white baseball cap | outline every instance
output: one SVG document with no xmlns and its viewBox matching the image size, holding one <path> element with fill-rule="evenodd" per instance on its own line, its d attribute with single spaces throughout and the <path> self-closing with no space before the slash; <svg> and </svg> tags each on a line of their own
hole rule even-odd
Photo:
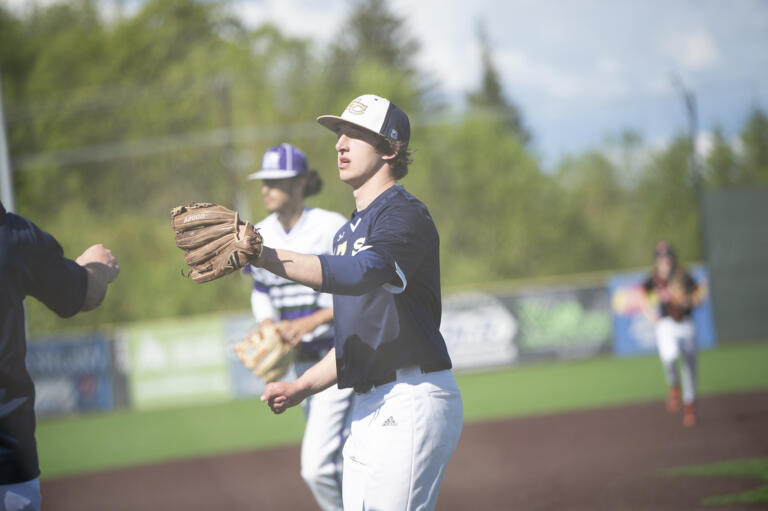
<svg viewBox="0 0 768 511">
<path fill-rule="evenodd" d="M 342 124 L 350 124 L 364 129 L 378 135 L 407 144 L 410 137 L 410 126 L 408 116 L 392 102 L 384 98 L 371 94 L 366 94 L 353 99 L 340 116 L 324 115 L 317 118 L 318 123 L 336 133 Z"/>
</svg>

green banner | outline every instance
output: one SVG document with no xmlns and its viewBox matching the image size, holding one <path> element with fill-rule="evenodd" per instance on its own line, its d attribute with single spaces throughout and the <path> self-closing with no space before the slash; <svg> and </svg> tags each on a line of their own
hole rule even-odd
<svg viewBox="0 0 768 511">
<path fill-rule="evenodd" d="M 122 330 L 131 398 L 134 408 L 140 409 L 227 400 L 232 398 L 231 380 L 229 375 L 223 317 L 178 319 L 133 325 Z"/>
</svg>

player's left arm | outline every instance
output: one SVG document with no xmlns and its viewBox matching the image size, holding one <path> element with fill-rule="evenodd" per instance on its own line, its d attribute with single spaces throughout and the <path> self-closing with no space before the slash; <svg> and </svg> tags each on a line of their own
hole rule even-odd
<svg viewBox="0 0 768 511">
<path fill-rule="evenodd" d="M 365 245 L 354 255 L 315 255 L 301 254 L 287 250 L 264 247 L 259 258 L 251 263 L 264 268 L 275 274 L 323 292 L 350 295 L 363 295 L 385 284 L 391 284 L 400 291 L 405 289 L 408 275 L 414 271 L 423 257 L 426 247 L 423 237 L 428 220 L 416 210 L 392 212 L 381 220 L 379 229 L 371 234 Z"/>
<path fill-rule="evenodd" d="M 288 408 L 296 405 L 308 397 L 322 391 L 336 383 L 337 379 L 335 349 L 331 349 L 327 355 L 317 363 L 306 371 L 296 380 L 289 382 L 277 382 L 269 383 L 260 399 L 267 404 L 274 413 L 278 414 L 283 412 Z"/>
</svg>

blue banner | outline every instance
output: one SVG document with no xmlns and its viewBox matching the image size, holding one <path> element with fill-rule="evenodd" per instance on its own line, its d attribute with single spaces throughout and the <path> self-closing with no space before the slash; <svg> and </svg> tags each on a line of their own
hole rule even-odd
<svg viewBox="0 0 768 511">
<path fill-rule="evenodd" d="M 35 385 L 36 395 L 35 409 L 37 414 L 42 415 L 111 409 L 114 405 L 111 375 L 111 356 L 109 340 L 98 335 L 88 337 L 78 338 L 68 338 L 64 340 L 49 339 L 28 343 L 26 363 Z"/>
<path fill-rule="evenodd" d="M 646 297 L 642 284 L 649 273 L 633 272 L 616 275 L 609 280 L 608 286 L 611 297 L 611 304 L 613 315 L 614 354 L 618 356 L 627 356 L 651 354 L 656 352 L 654 326 L 643 313 Z M 693 310 L 693 321 L 696 333 L 697 346 L 700 350 L 715 347 L 716 339 L 709 289 L 707 269 L 701 265 L 688 270 L 695 281 L 707 291 L 703 302 Z"/>
</svg>

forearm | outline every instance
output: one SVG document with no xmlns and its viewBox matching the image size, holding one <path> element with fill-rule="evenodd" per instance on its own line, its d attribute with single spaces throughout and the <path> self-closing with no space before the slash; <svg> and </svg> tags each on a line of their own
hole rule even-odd
<svg viewBox="0 0 768 511">
<path fill-rule="evenodd" d="M 90 263 L 84 266 L 87 274 L 87 289 L 85 299 L 80 311 L 89 311 L 98 307 L 102 302 L 106 295 L 109 282 L 109 277 L 98 263 Z"/>
<path fill-rule="evenodd" d="M 317 363 L 302 374 L 296 382 L 302 393 L 306 396 L 312 395 L 318 393 L 336 383 L 337 379 L 335 349 L 333 347 L 326 356 Z"/>
<path fill-rule="evenodd" d="M 120 268 L 111 251 L 100 244 L 96 244 L 85 250 L 75 261 L 86 270 L 87 276 L 87 281 L 86 296 L 80 311 L 88 311 L 97 308 L 106 296 L 107 288 L 118 276 Z"/>
<path fill-rule="evenodd" d="M 253 264 L 264 268 L 272 273 L 307 286 L 313 289 L 319 289 L 322 284 L 322 271 L 319 259 L 316 255 L 301 254 L 281 249 L 275 249 L 268 247 L 264 247 L 261 255 Z"/>
<path fill-rule="evenodd" d="M 311 326 L 310 330 L 313 330 L 321 325 L 333 322 L 333 310 L 332 306 L 327 308 L 320 309 L 308 317 Z"/>
</svg>

